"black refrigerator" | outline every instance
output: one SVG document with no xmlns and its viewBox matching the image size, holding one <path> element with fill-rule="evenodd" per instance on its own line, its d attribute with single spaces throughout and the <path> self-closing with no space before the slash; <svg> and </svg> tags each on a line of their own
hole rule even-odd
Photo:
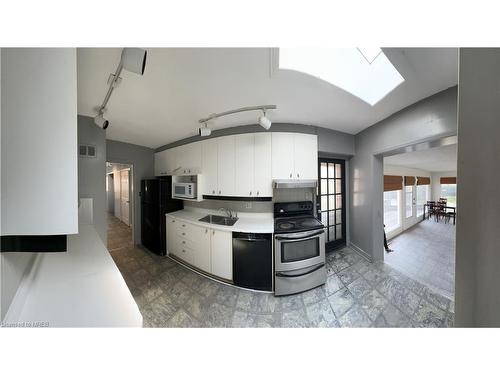
<svg viewBox="0 0 500 375">
<path fill-rule="evenodd" d="M 161 255 L 166 255 L 166 219 L 165 214 L 171 212 L 183 209 L 183 201 L 171 198 L 172 194 L 171 187 L 172 186 L 171 177 L 154 179 L 146 179 L 141 181 L 141 235 L 142 245 L 152 252 Z"/>
</svg>

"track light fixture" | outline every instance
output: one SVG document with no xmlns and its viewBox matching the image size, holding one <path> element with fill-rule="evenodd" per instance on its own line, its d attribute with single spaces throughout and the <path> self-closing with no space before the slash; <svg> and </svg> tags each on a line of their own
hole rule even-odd
<svg viewBox="0 0 500 375">
<path fill-rule="evenodd" d="M 97 110 L 98 114 L 94 119 L 94 123 L 105 130 L 109 124 L 108 120 L 104 119 L 103 115 L 106 106 L 115 87 L 117 87 L 121 79 L 120 75 L 123 69 L 140 75 L 144 74 L 146 64 L 147 52 L 146 50 L 138 48 L 124 48 L 123 47 L 119 64 L 114 74 L 111 75 L 108 81 L 109 87 L 106 95 L 101 105 Z"/>
<path fill-rule="evenodd" d="M 269 120 L 266 116 L 266 112 L 267 111 L 263 110 L 263 115 L 259 117 L 259 125 L 263 127 L 265 130 L 269 130 L 272 124 L 271 120 Z"/>
<path fill-rule="evenodd" d="M 98 126 L 105 130 L 108 126 L 109 125 L 109 121 L 104 118 L 102 113 L 100 113 L 95 117 L 94 118 L 94 124 Z"/>
<path fill-rule="evenodd" d="M 205 124 L 205 127 L 199 127 L 199 136 L 207 136 L 211 134 L 211 129 L 207 127 L 207 122 L 216 118 L 236 113 L 248 111 L 252 111 L 259 110 L 263 112 L 263 115 L 259 119 L 259 123 L 264 129 L 269 130 L 272 124 L 271 120 L 266 116 L 266 111 L 271 109 L 275 109 L 278 107 L 275 105 L 262 105 L 260 106 L 244 107 L 220 113 L 216 113 L 211 115 L 206 118 L 198 120 L 200 124 Z"/>
<path fill-rule="evenodd" d="M 208 136 L 210 136 L 211 132 L 211 130 L 208 126 L 207 122 L 205 122 L 203 126 L 199 128 L 199 135 L 203 137 Z"/>
</svg>

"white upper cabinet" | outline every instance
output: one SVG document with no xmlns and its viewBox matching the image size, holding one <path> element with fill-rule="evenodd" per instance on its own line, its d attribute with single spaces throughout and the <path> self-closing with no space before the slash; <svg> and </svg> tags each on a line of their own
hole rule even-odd
<svg viewBox="0 0 500 375">
<path fill-rule="evenodd" d="M 201 142 L 195 142 L 182 146 L 172 149 L 176 151 L 175 158 L 177 164 L 176 169 L 173 174 L 179 175 L 180 174 L 187 175 L 191 175 L 200 173 L 202 166 L 202 147 Z"/>
<path fill-rule="evenodd" d="M 217 156 L 218 162 L 218 182 L 217 195 L 226 196 L 230 196 L 235 194 L 235 136 L 226 136 L 224 137 L 217 138 L 217 146 L 218 152 Z"/>
<path fill-rule="evenodd" d="M 296 133 L 294 136 L 294 166 L 295 164 L 293 179 L 317 179 L 318 165 L 318 154 L 317 135 L 303 134 Z"/>
<path fill-rule="evenodd" d="M 260 132 L 255 133 L 227 136 L 192 143 L 182 146 L 169 149 L 155 154 L 155 175 L 189 175 L 200 174 L 198 181 L 198 191 L 203 195 L 237 196 L 242 197 L 272 197 L 272 179 L 316 179 L 318 150 L 316 135 L 296 133 L 280 133 Z"/>
<path fill-rule="evenodd" d="M 272 197 L 272 133 L 255 133 L 254 138 L 254 190 L 253 194 L 259 197 Z"/>
<path fill-rule="evenodd" d="M 1 214 L 1 235 L 58 235 L 78 233 L 78 181 L 77 112 L 77 57 L 76 48 L 1 48 L 1 135 L 2 139 L 1 156 L 1 181 L 2 185 Z M 97 149 L 97 153 L 103 153 L 103 149 Z"/>
<path fill-rule="evenodd" d="M 244 134 L 235 136 L 235 191 L 235 195 L 240 196 L 252 196 L 256 195 L 254 188 L 254 134 Z"/>
<path fill-rule="evenodd" d="M 272 133 L 272 179 L 289 179 L 293 178 L 295 170 L 294 169 L 294 133 L 278 133 Z"/>
<path fill-rule="evenodd" d="M 273 179 L 317 179 L 317 160 L 318 154 L 317 139 L 316 135 L 296 133 L 272 133 L 272 175 Z"/>
<path fill-rule="evenodd" d="M 168 174 L 167 153 L 168 149 L 163 151 L 155 153 L 154 158 L 154 164 L 155 176 L 159 176 L 166 175 Z"/>
<path fill-rule="evenodd" d="M 218 143 L 216 138 L 201 142 L 202 156 L 202 167 L 203 183 L 201 187 L 201 191 L 203 195 L 214 195 L 218 193 Z"/>
</svg>

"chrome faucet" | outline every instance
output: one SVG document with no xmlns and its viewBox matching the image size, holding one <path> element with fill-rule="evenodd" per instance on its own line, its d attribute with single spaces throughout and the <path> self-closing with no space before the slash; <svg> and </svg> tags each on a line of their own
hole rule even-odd
<svg viewBox="0 0 500 375">
<path fill-rule="evenodd" d="M 237 217 L 231 209 L 227 208 L 219 208 L 219 211 L 223 211 L 226 215 L 227 216 L 230 218 Z"/>
</svg>

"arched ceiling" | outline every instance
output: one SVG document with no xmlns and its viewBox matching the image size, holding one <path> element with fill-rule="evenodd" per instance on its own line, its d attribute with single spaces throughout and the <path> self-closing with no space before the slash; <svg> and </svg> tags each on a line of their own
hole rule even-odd
<svg viewBox="0 0 500 375">
<path fill-rule="evenodd" d="M 314 125 L 355 134 L 411 104 L 431 95 L 457 84 L 458 66 L 458 50 L 451 48 L 383 48 L 384 53 L 406 80 L 373 107 L 343 90 L 309 75 L 293 71 L 278 71 L 272 67 L 272 49 L 265 48 L 148 48 L 148 59 L 145 73 L 142 77 L 126 71 L 121 74 L 123 80 L 110 99 L 105 117 L 111 121 L 106 138 L 155 148 L 186 137 L 197 134 L 198 120 L 211 114 L 245 106 L 275 104 L 279 107 L 267 114 L 273 121 Z M 78 114 L 95 117 L 95 108 L 100 105 L 107 90 L 107 79 L 115 70 L 120 58 L 121 49 L 105 48 L 78 48 Z M 218 119 L 214 125 L 215 129 L 256 123 L 259 112 L 237 114 Z"/>
</svg>

